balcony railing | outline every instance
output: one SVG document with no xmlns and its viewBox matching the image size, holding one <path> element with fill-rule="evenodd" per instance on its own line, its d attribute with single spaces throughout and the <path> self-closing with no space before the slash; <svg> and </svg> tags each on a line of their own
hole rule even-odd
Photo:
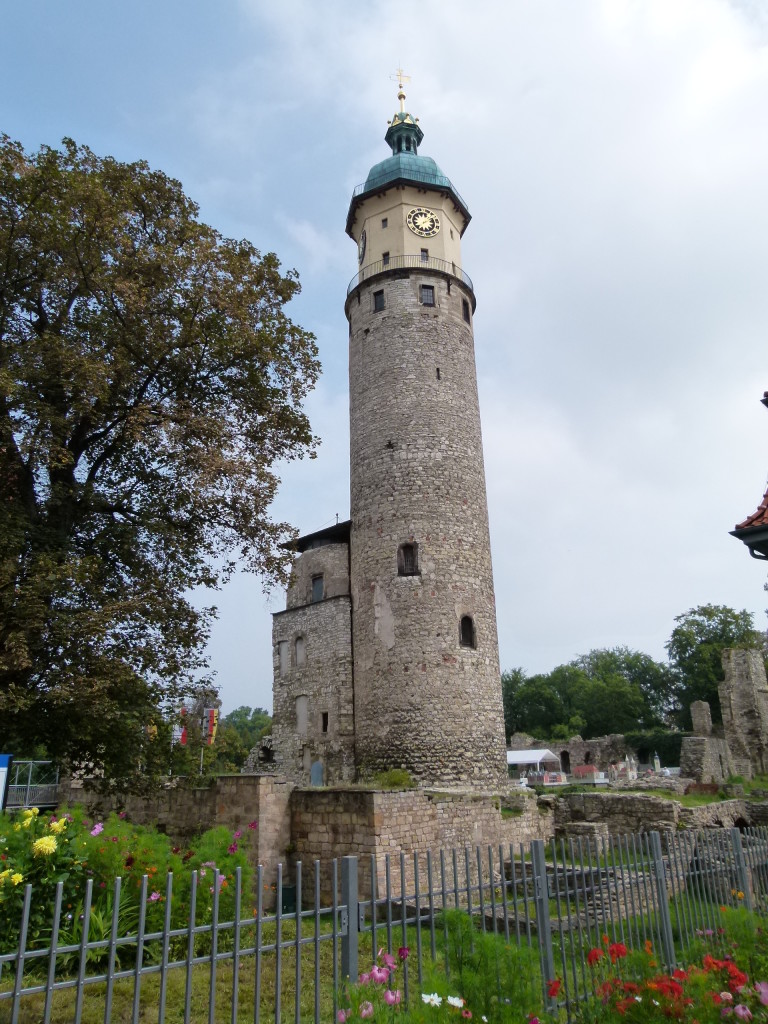
<svg viewBox="0 0 768 1024">
<path fill-rule="evenodd" d="M 441 189 L 450 190 L 458 200 L 461 205 L 466 209 L 466 203 L 448 178 L 443 175 L 436 175 L 432 173 L 422 173 L 409 168 L 403 171 L 402 177 L 410 181 L 420 182 Z M 374 178 L 369 178 L 364 182 L 355 187 L 353 194 L 353 199 L 363 194 L 388 185 L 393 185 L 398 178 L 393 178 L 391 171 Z"/>
<path fill-rule="evenodd" d="M 437 271 L 458 279 L 474 293 L 472 279 L 459 267 L 455 263 L 432 257 L 425 259 L 417 255 L 391 256 L 387 261 L 380 261 L 364 266 L 353 278 L 350 282 L 347 291 L 347 296 L 362 282 L 384 272 L 397 269 L 408 268 Z"/>
</svg>

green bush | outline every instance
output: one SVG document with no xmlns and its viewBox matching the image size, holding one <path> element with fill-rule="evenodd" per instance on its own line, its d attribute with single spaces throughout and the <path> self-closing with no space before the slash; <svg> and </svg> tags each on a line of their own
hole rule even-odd
<svg viewBox="0 0 768 1024">
<path fill-rule="evenodd" d="M 377 788 L 389 790 L 406 789 L 411 789 L 415 787 L 416 783 L 408 771 L 404 769 L 396 768 L 392 768 L 376 774 L 373 778 L 373 785 Z"/>
<path fill-rule="evenodd" d="M 79 942 L 89 880 L 92 884 L 89 932 L 91 940 L 107 936 L 112 922 L 115 879 L 121 878 L 119 920 L 121 936 L 135 932 L 143 896 L 147 931 L 161 930 L 164 921 L 168 874 L 172 871 L 171 920 L 173 929 L 187 926 L 193 869 L 197 871 L 196 922 L 204 925 L 212 920 L 215 874 L 218 869 L 220 918 L 229 919 L 234 913 L 236 868 L 240 868 L 244 896 L 251 894 L 253 871 L 247 856 L 247 846 L 256 822 L 234 834 L 224 826 L 207 831 L 184 849 L 156 829 L 134 825 L 115 813 L 102 820 L 91 820 L 80 806 L 54 814 L 39 814 L 37 809 L 26 810 L 16 817 L 0 813 L 0 953 L 17 949 L 25 885 L 33 885 L 28 944 L 30 948 L 43 948 L 50 939 L 57 883 L 63 883 L 59 943 L 73 944 Z"/>
<path fill-rule="evenodd" d="M 655 752 L 659 755 L 662 765 L 667 766 L 678 766 L 680 762 L 680 753 L 683 738 L 693 734 L 684 732 L 679 732 L 658 729 L 649 731 L 625 733 L 624 738 L 627 744 L 635 750 L 641 762 L 651 763 Z"/>
</svg>

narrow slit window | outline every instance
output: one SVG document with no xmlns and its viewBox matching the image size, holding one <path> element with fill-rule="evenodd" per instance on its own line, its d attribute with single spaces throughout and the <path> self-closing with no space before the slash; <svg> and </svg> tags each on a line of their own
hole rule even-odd
<svg viewBox="0 0 768 1024">
<path fill-rule="evenodd" d="M 418 545 L 414 543 L 401 544 L 398 550 L 398 556 L 397 560 L 398 568 L 398 575 L 403 576 L 412 576 L 419 575 L 418 560 Z"/>
<path fill-rule="evenodd" d="M 429 258 L 429 250 L 423 247 L 420 251 L 420 257 L 422 262 L 428 262 Z"/>
<path fill-rule="evenodd" d="M 374 304 L 374 311 L 382 311 L 385 307 L 384 297 L 384 293 L 383 289 L 378 291 L 374 292 L 373 296 Z"/>
<path fill-rule="evenodd" d="M 327 711 L 321 713 L 321 725 L 323 733 L 328 733 L 329 719 L 329 714 Z"/>
<path fill-rule="evenodd" d="M 316 603 L 322 601 L 324 596 L 324 579 L 322 575 L 312 577 L 311 592 L 311 603 Z"/>
<path fill-rule="evenodd" d="M 383 229 L 387 228 L 388 224 L 388 219 L 389 218 L 385 217 L 381 219 L 381 225 L 382 229 Z"/>
<path fill-rule="evenodd" d="M 462 299 L 462 305 L 463 317 L 466 322 L 470 324 L 470 306 L 468 300 Z"/>
<path fill-rule="evenodd" d="M 460 619 L 460 646 L 470 648 L 476 648 L 476 635 L 475 626 L 472 616 L 466 615 Z"/>
<path fill-rule="evenodd" d="M 434 286 L 428 285 L 421 285 L 421 303 L 426 306 L 435 306 L 435 291 Z"/>
<path fill-rule="evenodd" d="M 389 252 L 384 252 L 382 255 L 382 263 L 385 267 L 389 264 L 390 260 L 390 256 Z"/>
</svg>

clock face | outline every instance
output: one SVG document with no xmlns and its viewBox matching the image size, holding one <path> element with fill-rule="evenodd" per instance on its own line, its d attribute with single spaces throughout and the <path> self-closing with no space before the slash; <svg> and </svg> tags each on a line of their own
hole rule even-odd
<svg viewBox="0 0 768 1024">
<path fill-rule="evenodd" d="M 436 235 L 440 229 L 440 223 L 438 215 L 434 212 L 426 208 L 418 207 L 411 210 L 407 216 L 407 223 L 409 228 L 416 234 L 422 237 L 430 237 Z"/>
<path fill-rule="evenodd" d="M 362 263 L 365 253 L 366 247 L 366 232 L 363 228 L 360 238 L 358 246 L 359 262 Z"/>
</svg>

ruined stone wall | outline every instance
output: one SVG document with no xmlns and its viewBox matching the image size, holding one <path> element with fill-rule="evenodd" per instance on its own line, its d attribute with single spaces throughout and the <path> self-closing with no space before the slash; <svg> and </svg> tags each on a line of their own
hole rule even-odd
<svg viewBox="0 0 768 1024">
<path fill-rule="evenodd" d="M 644 794 L 597 792 L 578 794 L 572 793 L 558 796 L 555 814 L 555 833 L 557 837 L 597 834 L 606 836 L 657 831 L 674 831 L 681 828 L 729 827 L 752 822 L 750 806 L 740 799 L 715 802 L 697 807 L 685 807 L 677 801 Z"/>
<path fill-rule="evenodd" d="M 432 851 L 434 872 L 439 871 L 439 850 L 458 848 L 462 878 L 465 872 L 463 849 L 471 846 L 470 875 L 476 878 L 477 864 L 474 847 L 481 846 L 483 871 L 487 871 L 487 845 L 494 847 L 494 863 L 498 865 L 498 846 L 503 844 L 505 858 L 509 857 L 509 845 L 552 836 L 554 819 L 551 803 L 545 800 L 540 806 L 532 794 L 521 794 L 504 800 L 516 804 L 512 816 L 502 816 L 500 797 L 489 794 L 475 794 L 427 790 L 394 792 L 367 790 L 314 790 L 296 789 L 291 798 L 291 826 L 294 845 L 294 859 L 301 860 L 306 871 L 316 858 L 321 861 L 321 889 L 327 895 L 332 889 L 332 856 L 358 855 L 361 892 L 370 895 L 371 873 L 370 855 L 376 855 L 378 892 L 385 892 L 386 883 L 386 855 L 390 858 L 390 888 L 398 894 L 404 881 L 409 892 L 414 884 L 414 853 L 419 866 L 420 886 L 426 887 L 427 851 Z M 400 874 L 400 851 L 405 853 L 405 875 Z"/>
<path fill-rule="evenodd" d="M 350 597 L 340 594 L 312 604 L 295 606 L 273 616 L 273 747 L 276 772 L 297 783 L 309 784 L 312 763 L 319 762 L 323 765 L 323 783 L 328 784 L 353 781 L 355 774 L 351 625 Z M 297 560 L 303 567 L 299 575 L 309 578 L 316 570 L 333 562 L 344 545 L 334 545 L 307 552 Z M 330 559 L 309 556 L 318 556 L 330 554 Z"/>
<path fill-rule="evenodd" d="M 722 784 L 731 775 L 735 773 L 729 746 L 723 738 L 710 735 L 684 737 L 681 745 L 680 768 L 682 777 L 702 782 Z"/>
<path fill-rule="evenodd" d="M 271 885 L 275 881 L 277 862 L 286 860 L 286 848 L 290 841 L 290 815 L 287 809 L 293 785 L 270 777 L 241 775 L 218 777 L 210 787 L 195 787 L 180 779 L 151 795 L 137 795 L 105 796 L 85 789 L 80 781 L 69 780 L 64 783 L 60 794 L 61 804 L 83 804 L 92 815 L 105 815 L 112 811 L 124 810 L 129 820 L 137 824 L 154 826 L 180 844 L 188 844 L 199 834 L 218 825 L 224 825 L 233 831 L 246 829 L 250 822 L 257 821 L 257 828 L 249 833 L 249 858 L 254 866 L 261 863 L 265 866 L 265 882 Z"/>
<path fill-rule="evenodd" d="M 722 659 L 725 678 L 718 688 L 725 736 L 731 756 L 734 773 L 748 779 L 756 775 L 768 774 L 768 685 L 762 654 L 755 650 L 731 649 L 723 652 Z"/>
<path fill-rule="evenodd" d="M 401 766 L 425 784 L 498 787 L 506 778 L 503 716 L 480 421 L 471 323 L 464 319 L 463 302 L 471 309 L 474 297 L 460 282 L 435 272 L 415 269 L 391 272 L 359 285 L 347 300 L 350 335 L 351 558 L 355 675 L 356 754 L 359 766 L 370 772 Z M 398 575 L 398 548 L 404 544 L 417 544 L 418 575 Z M 474 620 L 475 647 L 460 644 L 460 621 L 465 615 Z M 420 304 L 420 285 L 434 287 L 435 306 Z M 383 291 L 384 309 L 374 312 L 374 292 Z"/>
</svg>

